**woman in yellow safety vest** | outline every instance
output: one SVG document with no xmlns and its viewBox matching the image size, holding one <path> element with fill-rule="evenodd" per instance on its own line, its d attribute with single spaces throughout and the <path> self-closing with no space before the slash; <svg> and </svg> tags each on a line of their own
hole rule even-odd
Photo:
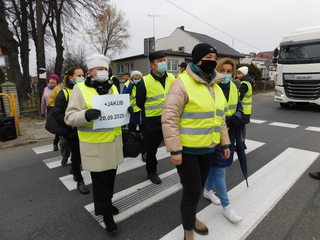
<svg viewBox="0 0 320 240">
<path fill-rule="evenodd" d="M 243 120 L 243 112 L 241 103 L 239 99 L 238 91 L 236 85 L 232 81 L 236 74 L 236 64 L 231 58 L 222 58 L 217 65 L 217 70 L 224 78 L 219 84 L 224 94 L 228 107 L 226 115 L 226 123 L 229 129 L 229 137 L 231 142 L 230 149 L 231 152 L 230 157 L 226 159 L 222 156 L 223 150 L 218 146 L 216 147 L 214 160 L 207 179 L 203 194 L 205 198 L 210 200 L 214 204 L 219 205 L 221 204 L 223 208 L 223 215 L 230 221 L 234 223 L 241 221 L 242 218 L 234 211 L 230 204 L 228 196 L 226 183 L 225 179 L 226 175 L 226 168 L 232 164 L 234 151 L 235 139 L 235 131 L 240 131 L 241 123 Z M 214 187 L 219 195 L 219 198 L 212 192 Z"/>
<path fill-rule="evenodd" d="M 89 75 L 84 82 L 76 84 L 73 89 L 66 112 L 65 120 L 67 124 L 78 128 L 78 134 L 80 145 L 81 158 L 83 170 L 91 171 L 92 185 L 95 213 L 97 215 L 102 215 L 106 225 L 106 229 L 109 233 L 113 233 L 117 230 L 117 226 L 114 221 L 113 215 L 120 212 L 112 203 L 117 166 L 123 162 L 122 143 L 122 134 L 121 127 L 98 129 L 93 129 L 93 120 L 98 119 L 101 115 L 101 111 L 93 108 L 93 97 L 101 95 L 111 95 L 118 94 L 117 88 L 112 83 L 108 76 L 109 58 L 103 55 L 95 55 L 86 59 L 89 71 Z"/>
<path fill-rule="evenodd" d="M 180 74 L 178 78 L 172 85 L 167 96 L 162 117 L 162 126 L 164 138 L 167 150 L 171 153 L 171 163 L 175 165 L 179 174 L 183 188 L 183 195 L 181 201 L 181 211 L 183 228 L 186 240 L 194 240 L 194 232 L 203 235 L 207 235 L 209 231 L 205 224 L 196 218 L 196 211 L 198 202 L 214 157 L 214 148 L 219 143 L 223 149 L 223 153 L 226 158 L 230 156 L 229 143 L 230 143 L 225 122 L 226 101 L 222 91 L 217 83 L 222 77 L 215 71 L 217 55 L 216 49 L 210 45 L 205 43 L 200 43 L 193 48 L 192 53 L 192 63 L 188 64 L 186 72 Z"/>
</svg>

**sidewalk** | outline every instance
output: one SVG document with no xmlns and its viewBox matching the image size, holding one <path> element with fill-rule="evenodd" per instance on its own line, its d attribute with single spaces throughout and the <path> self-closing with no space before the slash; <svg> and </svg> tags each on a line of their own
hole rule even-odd
<svg viewBox="0 0 320 240">
<path fill-rule="evenodd" d="M 45 119 L 40 120 L 38 117 L 24 117 L 20 119 L 19 118 L 20 126 L 21 136 L 18 136 L 18 138 L 13 140 L 4 142 L 0 142 L 0 150 L 3 149 L 10 148 L 22 145 L 44 141 L 49 139 L 53 139 L 54 135 L 48 132 L 45 128 Z"/>
</svg>

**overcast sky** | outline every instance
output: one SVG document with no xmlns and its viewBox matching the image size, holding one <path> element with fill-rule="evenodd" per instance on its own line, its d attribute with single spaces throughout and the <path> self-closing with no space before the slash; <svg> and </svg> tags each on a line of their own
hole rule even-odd
<svg viewBox="0 0 320 240">
<path fill-rule="evenodd" d="M 301 28 L 320 25 L 320 0 L 239 0 L 172 0 L 168 0 L 177 5 L 186 11 L 203 20 L 206 24 L 198 20 L 165 0 L 110 0 L 122 13 L 129 23 L 129 32 L 131 36 L 128 44 L 128 48 L 113 58 L 125 57 L 143 53 L 143 38 L 153 37 L 153 19 L 147 15 L 162 15 L 155 18 L 155 39 L 169 36 L 176 28 L 183 25 L 186 30 L 200 33 L 208 35 L 227 44 L 232 47 L 232 38 L 222 33 L 215 29 L 216 28 L 248 44 L 247 45 L 234 39 L 234 48 L 242 53 L 255 52 L 273 50 L 279 43 L 282 36 Z M 35 60 L 31 59 L 32 66 L 30 67 L 32 76 L 36 74 Z M 88 50 L 87 56 L 93 54 L 95 49 L 89 46 L 88 42 L 83 42 L 88 46 Z M 53 57 L 54 50 L 47 51 L 47 59 Z M 213 25 L 209 26 L 206 23 Z M 35 59 L 33 52 L 32 55 Z"/>
<path fill-rule="evenodd" d="M 177 5 L 213 26 L 247 43 L 253 47 L 250 47 L 236 40 L 234 42 L 234 48 L 243 53 L 255 52 L 272 50 L 278 45 L 282 35 L 289 33 L 298 28 L 320 25 L 320 0 L 244 0 L 200 0 L 196 1 L 192 0 L 171 0 L 169 1 Z M 165 0 L 112 0 L 111 2 L 120 10 L 125 14 L 125 18 L 129 21 L 129 30 L 131 37 L 129 42 L 128 49 L 124 50 L 121 56 L 127 56 L 135 54 L 141 54 L 143 51 L 143 39 L 149 37 L 153 37 L 153 29 L 152 18 L 147 14 L 163 15 L 155 18 L 155 37 L 159 38 L 168 36 L 173 32 L 176 27 L 183 25 L 186 30 L 205 34 L 224 42 L 232 47 L 232 39 L 224 34 L 205 24 L 179 9 Z"/>
</svg>

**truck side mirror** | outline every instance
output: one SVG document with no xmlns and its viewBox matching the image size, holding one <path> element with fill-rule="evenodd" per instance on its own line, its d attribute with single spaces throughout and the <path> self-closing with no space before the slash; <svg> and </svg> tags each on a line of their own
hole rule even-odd
<svg viewBox="0 0 320 240">
<path fill-rule="evenodd" d="M 278 60 L 275 56 L 272 61 L 274 65 L 275 64 L 279 61 Z"/>
<path fill-rule="evenodd" d="M 273 54 L 274 58 L 277 58 L 279 53 L 279 52 L 278 48 L 275 48 Z"/>
</svg>

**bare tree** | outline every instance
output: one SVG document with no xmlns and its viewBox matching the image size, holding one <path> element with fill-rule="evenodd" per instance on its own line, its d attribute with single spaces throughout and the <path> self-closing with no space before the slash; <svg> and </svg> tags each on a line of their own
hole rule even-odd
<svg viewBox="0 0 320 240">
<path fill-rule="evenodd" d="M 116 9 L 116 7 L 107 3 L 104 7 L 102 13 L 95 16 L 94 22 L 95 22 L 92 28 L 87 30 L 87 34 L 88 33 L 91 40 L 92 45 L 102 54 L 107 55 L 111 55 L 118 52 L 127 47 L 127 41 L 130 36 L 128 32 L 128 22 L 123 18 L 124 14 Z"/>
<path fill-rule="evenodd" d="M 16 40 L 14 39 L 13 34 L 10 30 L 8 24 L 6 17 L 5 19 L 6 13 L 5 8 L 5 4 L 3 0 L 0 0 L 0 27 L 1 31 L 0 38 L 0 47 L 2 48 L 3 54 L 7 55 L 8 56 L 9 68 L 9 72 L 8 76 L 10 80 L 16 84 L 17 84 L 17 88 L 19 89 L 21 78 L 20 66 L 18 60 L 18 44 Z"/>
<path fill-rule="evenodd" d="M 64 57 L 65 58 L 64 65 L 64 72 L 66 72 L 69 68 L 74 67 L 80 67 L 85 72 L 87 71 L 86 60 L 86 53 L 84 45 L 80 45 L 80 46 L 73 47 L 67 50 Z"/>
</svg>

